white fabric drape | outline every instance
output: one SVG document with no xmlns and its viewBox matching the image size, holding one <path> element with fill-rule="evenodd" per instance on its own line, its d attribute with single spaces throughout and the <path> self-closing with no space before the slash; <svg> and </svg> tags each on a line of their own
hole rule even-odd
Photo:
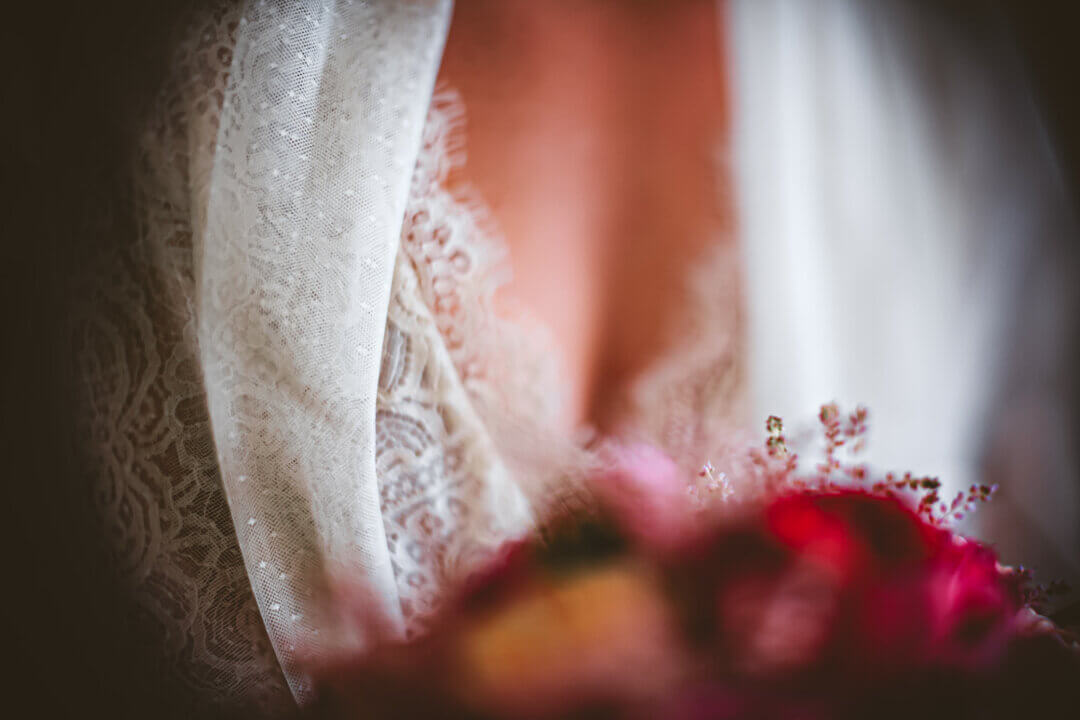
<svg viewBox="0 0 1080 720">
<path fill-rule="evenodd" d="M 750 359 L 756 415 L 779 414 L 795 420 L 827 400 L 868 404 L 875 418 L 870 458 L 878 467 L 939 475 L 952 493 L 979 477 L 980 461 L 1010 378 L 1007 363 L 1040 363 L 1061 349 L 1060 337 L 1073 331 L 1062 280 L 1069 277 L 1067 266 L 1043 268 L 1063 239 L 1076 237 L 1062 183 L 1025 85 L 1010 64 L 1006 46 L 976 32 L 950 32 L 932 3 L 843 0 L 731 0 L 728 16 L 732 51 L 735 171 L 740 237 L 747 271 Z M 1013 476 L 1007 502 L 1025 502 L 1062 558 L 1078 547 L 1076 461 L 1065 457 L 1052 470 L 1054 479 L 1030 489 L 1031 477 Z M 1043 441 L 1057 455 L 1072 445 L 1067 431 L 1051 422 L 1037 428 L 1011 427 L 1017 440 L 1049 430 Z M 1054 397 L 1045 381 L 1039 403 L 1058 415 L 1065 398 Z M 1036 303 L 1026 299 L 1040 283 L 1044 288 Z M 1040 315 L 1038 331 L 1029 318 Z"/>
<path fill-rule="evenodd" d="M 297 694 L 303 694 L 294 667 L 297 646 L 309 653 L 322 642 L 313 633 L 334 627 L 311 597 L 325 591 L 328 574 L 352 578 L 370 585 L 371 613 L 392 629 L 404 625 L 383 523 L 375 467 L 376 395 L 392 276 L 407 196 L 449 18 L 450 2 L 426 2 L 247 3 L 241 20 L 209 178 L 205 223 L 196 225 L 196 257 L 198 336 L 221 475 L 253 590 L 279 659 Z"/>
</svg>

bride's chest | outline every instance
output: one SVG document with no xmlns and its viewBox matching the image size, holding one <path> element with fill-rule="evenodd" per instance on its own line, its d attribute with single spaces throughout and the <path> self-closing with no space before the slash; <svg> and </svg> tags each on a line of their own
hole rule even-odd
<svg viewBox="0 0 1080 720">
<path fill-rule="evenodd" d="M 664 8 L 622 3 L 576 3 L 573 12 L 555 12 L 541 4 L 510 3 L 495 9 L 485 2 L 459 5 L 440 72 L 442 80 L 461 91 L 468 113 L 468 163 L 458 180 L 475 186 L 491 208 L 509 247 L 513 276 L 501 299 L 521 306 L 549 328 L 560 351 L 571 395 L 567 421 L 602 420 L 612 394 L 654 360 L 672 320 L 682 309 L 687 270 L 718 237 L 729 237 L 730 210 L 724 193 L 724 167 L 717 161 L 726 144 L 726 100 L 716 12 L 713 2 L 671 3 Z"/>
</svg>

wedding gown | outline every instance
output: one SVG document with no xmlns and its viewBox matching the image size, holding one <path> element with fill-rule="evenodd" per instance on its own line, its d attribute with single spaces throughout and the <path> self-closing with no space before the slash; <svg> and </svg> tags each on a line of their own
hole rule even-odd
<svg viewBox="0 0 1080 720">
<path fill-rule="evenodd" d="M 551 399 L 559 389 L 540 332 L 497 316 L 490 303 L 502 270 L 499 244 L 477 204 L 442 187 L 449 169 L 461 156 L 460 107 L 450 91 L 433 91 L 452 8 L 449 0 L 270 3 L 253 0 L 195 14 L 175 50 L 171 74 L 145 124 L 136 176 L 140 236 L 101 262 L 103 277 L 79 324 L 91 462 L 100 469 L 95 495 L 120 574 L 127 580 L 168 669 L 215 706 L 255 708 L 269 716 L 309 697 L 302 660 L 343 647 L 364 647 L 371 624 L 405 637 L 422 631 L 445 592 L 505 539 L 525 534 L 554 506 L 586 500 L 578 481 L 592 461 L 582 442 L 553 430 Z M 747 422 L 747 378 L 738 257 L 720 248 L 704 259 L 688 282 L 694 290 L 670 351 L 626 392 L 627 424 L 691 468 L 720 450 L 714 441 Z M 365 625 L 336 612 L 333 594 L 349 584 L 365 587 Z M 744 19 L 756 11 L 735 4 Z"/>
</svg>

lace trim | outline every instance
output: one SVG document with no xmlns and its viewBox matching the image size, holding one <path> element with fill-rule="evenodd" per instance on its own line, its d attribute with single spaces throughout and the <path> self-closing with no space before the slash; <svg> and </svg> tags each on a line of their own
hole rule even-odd
<svg viewBox="0 0 1080 720">
<path fill-rule="evenodd" d="M 678 460 L 686 471 L 695 472 L 708 462 L 717 462 L 745 443 L 748 413 L 745 329 L 738 250 L 733 242 L 718 241 L 709 247 L 689 273 L 687 310 L 673 330 L 669 349 L 631 385 L 624 397 L 623 412 L 626 431 L 644 438 Z"/>
<path fill-rule="evenodd" d="M 499 313 L 494 304 L 495 293 L 509 278 L 508 252 L 493 217 L 479 196 L 468 186 L 453 192 L 447 189 L 452 174 L 465 164 L 465 109 L 459 94 L 449 87 L 439 87 L 433 96 L 403 227 L 401 248 L 416 275 L 418 290 L 432 316 L 456 370 L 497 451 L 541 518 L 565 505 L 590 502 L 580 483 L 588 468 L 596 462 L 592 453 L 583 449 L 579 438 L 568 438 L 554 428 L 562 400 L 559 367 L 548 330 L 521 311 L 509 317 Z"/>
<path fill-rule="evenodd" d="M 510 318 L 499 316 L 492 299 L 510 275 L 505 244 L 487 207 L 469 187 L 455 193 L 445 189 L 453 173 L 465 163 L 465 108 L 457 92 L 441 86 L 433 98 L 411 191 L 400 245 L 416 274 L 419 292 L 433 317 L 455 367 L 504 462 L 528 494 L 540 518 L 565 506 L 591 503 L 582 480 L 600 461 L 590 442 L 593 432 L 585 427 L 574 438 L 554 430 L 559 400 L 559 370 L 547 331 L 524 314 Z M 715 242 L 688 274 L 687 311 L 673 328 L 669 350 L 622 393 L 623 434 L 645 438 L 696 470 L 707 460 L 729 456 L 732 444 L 739 444 L 747 413 L 744 325 L 737 247 L 731 242 Z"/>
</svg>

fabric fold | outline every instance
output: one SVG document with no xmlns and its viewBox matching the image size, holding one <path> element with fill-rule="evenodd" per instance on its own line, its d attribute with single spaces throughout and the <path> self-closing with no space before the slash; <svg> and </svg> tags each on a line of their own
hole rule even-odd
<svg viewBox="0 0 1080 720">
<path fill-rule="evenodd" d="M 449 1 L 248 3 L 240 20 L 206 196 L 205 220 L 195 224 L 198 337 L 212 428 L 224 487 L 247 570 L 266 628 L 295 696 L 302 701 L 308 690 L 296 662 L 341 644 L 360 643 L 323 604 L 336 576 L 363 581 L 370 587 L 371 613 L 383 626 L 401 631 L 402 615 L 381 515 L 375 467 L 375 417 L 381 354 L 393 273 L 407 196 L 450 14 Z"/>
</svg>

